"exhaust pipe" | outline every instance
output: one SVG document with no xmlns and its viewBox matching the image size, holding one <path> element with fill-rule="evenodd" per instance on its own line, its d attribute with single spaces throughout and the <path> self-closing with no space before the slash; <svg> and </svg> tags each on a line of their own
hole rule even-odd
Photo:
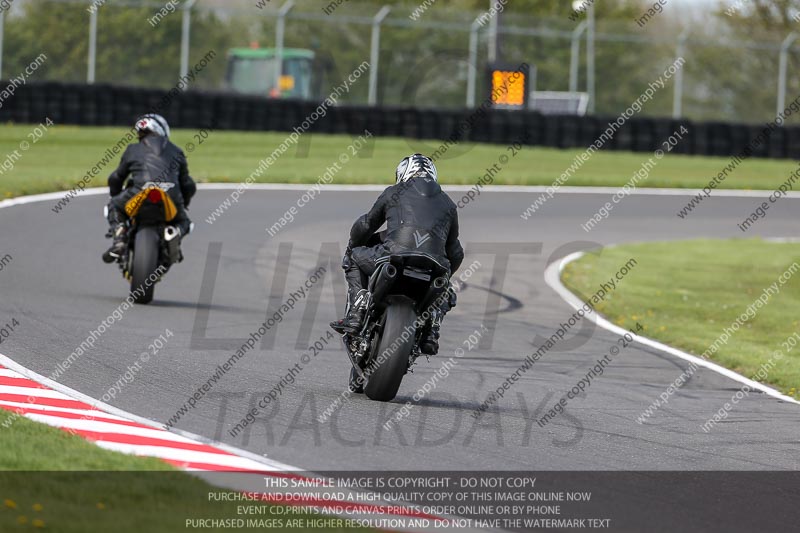
<svg viewBox="0 0 800 533">
<path fill-rule="evenodd" d="M 387 264 L 378 275 L 375 281 L 372 292 L 372 302 L 381 302 L 395 282 L 397 274 L 397 269 L 391 264 Z"/>
<path fill-rule="evenodd" d="M 180 230 L 173 226 L 166 226 L 164 232 L 164 237 L 167 242 L 169 242 L 180 236 Z"/>
<path fill-rule="evenodd" d="M 429 308 L 440 296 L 446 292 L 449 284 L 449 278 L 446 276 L 441 276 L 434 279 L 422 300 L 422 304 L 420 308 L 423 312 Z"/>
<path fill-rule="evenodd" d="M 173 226 L 166 226 L 164 230 L 164 238 L 167 244 L 168 259 L 170 264 L 174 264 L 180 262 L 181 258 L 180 247 L 180 240 L 181 233 L 179 229 Z"/>
</svg>

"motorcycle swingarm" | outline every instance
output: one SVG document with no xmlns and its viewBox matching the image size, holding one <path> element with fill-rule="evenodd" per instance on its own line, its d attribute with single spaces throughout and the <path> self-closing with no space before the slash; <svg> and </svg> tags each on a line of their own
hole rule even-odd
<svg viewBox="0 0 800 533">
<path fill-rule="evenodd" d="M 352 365 L 359 377 L 363 379 L 365 378 L 363 371 L 359 365 L 356 356 L 351 351 L 348 342 L 343 338 L 343 342 L 345 346 L 345 350 Z"/>
<path fill-rule="evenodd" d="M 345 350 L 351 363 L 359 377 L 366 379 L 364 374 L 363 369 L 355 353 L 351 352 L 349 344 L 343 335 L 342 339 L 345 349 Z M 382 324 L 373 326 L 371 333 L 367 333 L 367 336 L 372 338 L 379 333 Z M 372 347 L 371 346 L 367 348 L 369 351 Z M 368 353 L 364 356 L 368 356 L 371 354 Z"/>
</svg>

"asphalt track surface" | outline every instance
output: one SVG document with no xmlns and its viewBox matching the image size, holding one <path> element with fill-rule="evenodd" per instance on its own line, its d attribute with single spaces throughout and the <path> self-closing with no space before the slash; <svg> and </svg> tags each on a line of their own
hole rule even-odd
<svg viewBox="0 0 800 533">
<path fill-rule="evenodd" d="M 203 220 L 231 191 L 201 189 L 190 209 L 198 230 L 184 243 L 185 262 L 175 267 L 157 287 L 154 304 L 132 308 L 58 379 L 59 383 L 100 399 L 157 336 L 169 328 L 175 335 L 108 404 L 159 422 L 166 422 L 269 315 L 321 265 L 328 268 L 325 278 L 266 335 L 266 341 L 242 358 L 176 426 L 308 470 L 797 470 L 800 465 L 800 407 L 754 392 L 735 407 L 728 419 L 706 434 L 700 427 L 741 387 L 739 383 L 703 368 L 644 425 L 635 420 L 689 363 L 640 344 L 627 347 L 581 397 L 571 401 L 565 413 L 541 429 L 534 422 L 617 343 L 617 336 L 588 322 L 577 326 L 514 385 L 502 400 L 476 421 L 469 413 L 574 312 L 542 279 L 546 266 L 560 256 L 601 244 L 708 237 L 723 238 L 742 236 L 736 226 L 760 200 L 755 198 L 711 197 L 684 221 L 674 215 L 690 196 L 636 194 L 615 207 L 611 217 L 587 235 L 580 227 L 611 195 L 559 194 L 528 222 L 518 216 L 539 193 L 487 192 L 460 211 L 462 240 L 467 252 L 466 264 L 481 262 L 444 325 L 440 357 L 418 363 L 393 403 L 376 403 L 355 395 L 326 423 L 316 419 L 345 389 L 350 366 L 337 338 L 326 346 L 251 426 L 233 438 L 229 432 L 256 402 L 274 387 L 343 308 L 344 284 L 339 262 L 351 222 L 378 197 L 375 191 L 325 191 L 273 238 L 265 231 L 303 192 L 251 190 L 212 226 Z M 60 215 L 51 211 L 54 200 L 0 209 L 0 251 L 14 257 L 0 272 L 0 323 L 16 318 L 20 323 L 0 352 L 46 377 L 126 298 L 126 286 L 117 268 L 99 261 L 104 246 L 103 195 L 88 195 L 73 200 Z M 797 198 L 780 200 L 748 235 L 794 237 L 797 229 Z M 414 403 L 412 396 L 482 323 L 490 330 L 476 350 L 468 351 L 426 397 Z M 407 400 L 415 404 L 406 418 L 387 431 L 382 426 Z M 502 267 L 504 251 L 513 253 Z"/>
</svg>

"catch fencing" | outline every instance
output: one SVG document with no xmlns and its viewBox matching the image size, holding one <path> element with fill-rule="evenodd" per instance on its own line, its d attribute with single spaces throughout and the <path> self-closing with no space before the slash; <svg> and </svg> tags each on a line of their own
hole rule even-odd
<svg viewBox="0 0 800 533">
<path fill-rule="evenodd" d="M 221 56 L 198 83 L 198 88 L 217 91 L 225 87 L 226 51 L 236 47 L 302 48 L 314 51 L 314 94 L 326 94 L 360 63 L 369 61 L 370 75 L 344 101 L 354 105 L 442 108 L 478 107 L 486 89 L 486 67 L 492 59 L 515 65 L 525 62 L 536 67 L 536 91 L 580 91 L 589 94 L 588 112 L 612 117 L 625 108 L 663 69 L 678 57 L 686 58 L 686 66 L 643 111 L 642 115 L 709 121 L 764 123 L 800 92 L 800 79 L 796 76 L 800 43 L 792 30 L 754 30 L 742 38 L 724 26 L 735 18 L 723 14 L 708 21 L 720 30 L 686 31 L 680 4 L 668 2 L 663 13 L 651 15 L 643 26 L 633 18 L 600 16 L 613 8 L 588 1 L 580 12 L 573 12 L 568 1 L 551 14 L 521 13 L 511 3 L 498 14 L 461 8 L 458 1 L 402 4 L 346 0 L 128 0 L 15 0 L 9 9 L 0 12 L 0 78 L 14 78 L 41 52 L 51 58 L 35 80 L 44 81 L 127 84 L 143 87 L 168 87 L 211 47 Z"/>
</svg>

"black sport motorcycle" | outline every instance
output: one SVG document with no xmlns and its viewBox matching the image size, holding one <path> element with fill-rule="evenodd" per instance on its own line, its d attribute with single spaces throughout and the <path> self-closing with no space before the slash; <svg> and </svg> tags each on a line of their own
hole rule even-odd
<svg viewBox="0 0 800 533">
<path fill-rule="evenodd" d="M 140 192 L 126 203 L 125 210 L 129 217 L 127 223 L 127 247 L 117 260 L 124 278 L 130 282 L 130 293 L 134 303 L 147 304 L 153 300 L 155 285 L 173 264 L 181 262 L 183 258 L 180 248 L 181 235 L 179 228 L 168 223 L 176 216 L 177 210 L 166 190 L 174 184 L 148 182 Z"/>
<path fill-rule="evenodd" d="M 378 260 L 378 267 L 369 280 L 367 309 L 363 329 L 356 334 L 346 333 L 342 335 L 345 349 L 353 366 L 350 373 L 349 388 L 356 393 L 365 393 L 370 399 L 378 401 L 390 401 L 395 398 L 403 377 L 421 354 L 419 346 L 432 314 L 438 312 L 437 299 L 448 298 L 450 270 L 428 254 L 417 252 L 404 252 L 386 256 Z"/>
</svg>

